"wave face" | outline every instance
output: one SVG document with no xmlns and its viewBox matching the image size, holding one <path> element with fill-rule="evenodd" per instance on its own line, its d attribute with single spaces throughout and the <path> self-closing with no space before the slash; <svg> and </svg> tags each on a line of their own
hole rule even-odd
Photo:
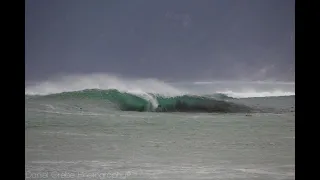
<svg viewBox="0 0 320 180">
<path fill-rule="evenodd" d="M 123 111 L 156 112 L 199 112 L 236 113 L 261 112 L 262 110 L 244 103 L 236 100 L 235 98 L 239 98 L 239 94 L 244 94 L 249 92 L 235 92 L 228 89 L 221 89 L 211 90 L 215 87 L 221 87 L 223 86 L 214 84 L 210 87 L 205 87 L 196 83 L 188 83 L 188 86 L 182 86 L 172 83 L 166 83 L 152 79 L 133 79 L 123 78 L 102 74 L 93 74 L 95 75 L 73 76 L 69 76 L 45 82 L 38 83 L 27 86 L 25 92 L 27 101 L 37 100 L 49 102 L 56 101 L 69 101 L 77 102 L 81 101 L 87 104 L 92 101 L 101 102 L 109 105 L 103 108 L 111 108 Z M 209 91 L 201 92 L 198 89 L 206 89 Z M 193 84 L 193 88 L 190 88 L 189 84 Z M 279 90 L 275 93 L 282 94 Z M 231 95 L 236 93 L 236 97 Z M 261 92 L 265 94 L 269 93 Z"/>
<path fill-rule="evenodd" d="M 186 95 L 171 97 L 165 97 L 157 94 L 145 93 L 144 95 L 138 94 L 134 94 L 122 92 L 114 89 L 108 90 L 91 89 L 81 91 L 67 92 L 42 96 L 27 96 L 31 99 L 48 100 L 52 99 L 57 100 L 102 100 L 108 103 L 111 103 L 113 107 L 123 111 L 137 111 L 141 112 L 145 111 L 152 112 L 226 112 L 250 112 L 253 110 L 247 106 L 221 100 L 216 99 L 212 97 L 197 96 L 191 95 Z"/>
</svg>

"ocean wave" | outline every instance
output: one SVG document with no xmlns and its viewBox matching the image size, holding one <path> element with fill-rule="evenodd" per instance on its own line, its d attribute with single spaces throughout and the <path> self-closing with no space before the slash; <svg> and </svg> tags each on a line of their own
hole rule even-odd
<svg viewBox="0 0 320 180">
<path fill-rule="evenodd" d="M 205 89 L 207 93 L 201 93 L 194 88 L 177 86 L 173 83 L 167 83 L 154 79 L 143 79 L 125 78 L 117 76 L 105 74 L 93 74 L 89 75 L 78 75 L 66 76 L 27 85 L 25 89 L 26 100 L 42 99 L 71 100 L 101 100 L 110 104 L 114 108 L 126 111 L 141 111 L 164 112 L 250 112 L 258 110 L 231 100 L 237 98 L 256 97 L 275 96 L 291 96 L 295 93 L 278 90 L 258 92 L 254 89 L 248 89 L 240 91 L 233 91 L 225 87 L 221 86 L 222 90 L 218 90 L 220 85 L 210 86 L 199 86 L 196 82 L 195 85 L 198 90 Z"/>
<path fill-rule="evenodd" d="M 226 96 L 217 95 L 217 97 L 186 95 L 170 97 L 167 97 L 156 94 L 148 93 L 143 94 L 145 95 L 122 92 L 115 89 L 106 90 L 92 89 L 87 90 L 60 93 L 47 95 L 33 95 L 29 96 L 29 99 L 53 100 L 102 100 L 112 104 L 114 108 L 124 111 L 137 111 L 141 112 L 145 111 L 154 112 L 223 112 L 227 113 L 234 112 L 250 112 L 252 111 L 251 107 L 222 100 L 228 97 Z"/>
</svg>

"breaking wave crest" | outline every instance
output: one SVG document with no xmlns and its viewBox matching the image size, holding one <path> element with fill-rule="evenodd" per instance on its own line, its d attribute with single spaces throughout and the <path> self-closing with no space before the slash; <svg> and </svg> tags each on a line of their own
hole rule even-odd
<svg viewBox="0 0 320 180">
<path fill-rule="evenodd" d="M 220 92 L 214 92 L 209 95 L 199 94 L 194 92 L 190 92 L 182 88 L 177 88 L 171 84 L 153 79 L 135 79 L 121 78 L 104 74 L 94 74 L 92 75 L 67 76 L 54 80 L 28 85 L 25 91 L 26 99 L 37 100 L 56 100 L 61 101 L 68 100 L 83 101 L 85 100 L 105 102 L 112 106 L 109 107 L 124 111 L 132 111 L 167 112 L 223 112 L 227 113 L 236 112 L 253 112 L 258 110 L 231 100 L 238 95 L 232 96 L 232 91 Z"/>
</svg>

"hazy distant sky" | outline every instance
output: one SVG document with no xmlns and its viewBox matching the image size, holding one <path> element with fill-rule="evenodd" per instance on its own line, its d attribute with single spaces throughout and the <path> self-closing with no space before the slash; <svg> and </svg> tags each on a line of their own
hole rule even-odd
<svg viewBox="0 0 320 180">
<path fill-rule="evenodd" d="M 25 29 L 25 54 L 26 80 L 43 79 L 59 74 L 88 73 L 101 72 L 133 77 L 149 77 L 163 79 L 246 79 L 257 80 L 272 79 L 293 81 L 295 64 L 294 49 L 295 23 L 294 0 L 26 0 Z"/>
</svg>

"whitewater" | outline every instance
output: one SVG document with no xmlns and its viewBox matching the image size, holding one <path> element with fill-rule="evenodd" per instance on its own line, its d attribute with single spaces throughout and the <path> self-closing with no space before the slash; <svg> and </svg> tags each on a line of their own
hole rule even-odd
<svg viewBox="0 0 320 180">
<path fill-rule="evenodd" d="M 69 179 L 258 179 L 294 179 L 295 159 L 295 82 L 261 81 L 219 81 L 215 80 L 195 81 L 165 81 L 149 78 L 131 78 L 101 73 L 99 74 L 82 74 L 58 76 L 47 80 L 34 82 L 26 82 L 25 93 L 25 121 L 26 179 L 65 179 L 68 174 Z"/>
</svg>

